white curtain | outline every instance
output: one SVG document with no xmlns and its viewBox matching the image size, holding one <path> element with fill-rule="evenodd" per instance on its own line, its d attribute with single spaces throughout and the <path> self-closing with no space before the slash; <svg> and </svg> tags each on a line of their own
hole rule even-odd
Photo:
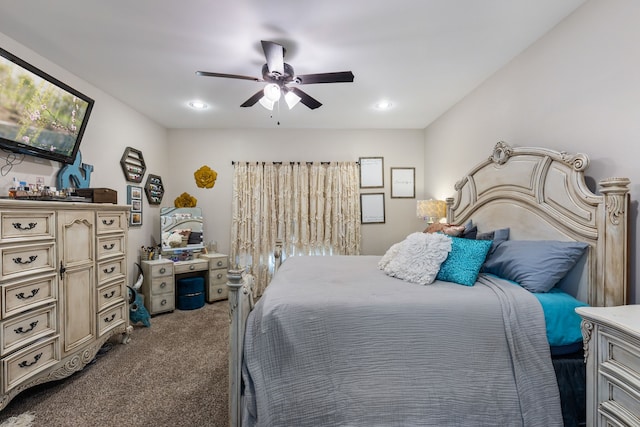
<svg viewBox="0 0 640 427">
<path fill-rule="evenodd" d="M 307 163 L 293 163 L 283 164 L 238 162 L 235 166 L 233 182 L 233 199 L 230 255 L 232 262 L 244 267 L 254 275 L 256 295 L 261 295 L 273 275 L 275 241 L 280 238 L 283 242 L 282 258 L 299 255 L 360 255 L 360 214 L 358 165 L 354 162 Z"/>
</svg>

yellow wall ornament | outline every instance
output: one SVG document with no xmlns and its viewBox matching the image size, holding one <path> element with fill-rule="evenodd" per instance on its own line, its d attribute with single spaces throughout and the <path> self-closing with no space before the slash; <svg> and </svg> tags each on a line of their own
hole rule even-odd
<svg viewBox="0 0 640 427">
<path fill-rule="evenodd" d="M 197 201 L 197 199 L 186 192 L 183 192 L 181 195 L 174 200 L 174 205 L 176 208 L 189 207 L 196 207 Z"/>
<path fill-rule="evenodd" d="M 217 172 L 213 170 L 209 167 L 205 165 L 203 166 L 194 173 L 196 183 L 199 188 L 212 188 L 214 185 L 217 178 Z"/>
</svg>

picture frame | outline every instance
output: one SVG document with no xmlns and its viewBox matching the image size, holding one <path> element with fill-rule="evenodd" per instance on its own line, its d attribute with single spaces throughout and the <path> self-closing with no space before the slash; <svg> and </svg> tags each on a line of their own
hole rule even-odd
<svg viewBox="0 0 640 427">
<path fill-rule="evenodd" d="M 380 224 L 385 223 L 385 208 L 384 193 L 360 193 L 361 217 L 361 224 Z"/>
<path fill-rule="evenodd" d="M 415 198 L 415 167 L 390 167 L 391 185 L 391 198 Z"/>
<path fill-rule="evenodd" d="M 384 162 L 383 157 L 359 157 L 360 173 L 360 188 L 384 188 Z"/>
<path fill-rule="evenodd" d="M 141 226 L 143 218 L 143 203 L 142 198 L 143 190 L 141 186 L 127 185 L 127 202 L 130 206 L 129 226 Z"/>
</svg>

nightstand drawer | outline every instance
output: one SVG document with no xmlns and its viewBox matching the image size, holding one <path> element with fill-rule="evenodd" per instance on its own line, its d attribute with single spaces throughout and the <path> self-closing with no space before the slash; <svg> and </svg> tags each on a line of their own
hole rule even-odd
<svg viewBox="0 0 640 427">
<path fill-rule="evenodd" d="M 2 285 L 2 319 L 25 311 L 37 307 L 51 303 L 57 299 L 57 277 L 54 273 L 45 276 L 41 276 L 20 281 L 16 281 Z"/>
<path fill-rule="evenodd" d="M 175 308 L 175 298 L 173 293 L 169 293 L 171 294 L 153 295 L 149 298 L 145 298 L 145 305 L 148 301 L 149 306 L 148 308 L 151 313 L 155 313 L 167 311 L 173 311 Z"/>
<path fill-rule="evenodd" d="M 3 356 L 19 348 L 35 341 L 43 337 L 56 334 L 57 327 L 55 306 L 48 306 L 11 319 L 2 323 L 0 352 Z"/>
<path fill-rule="evenodd" d="M 636 380 L 636 383 L 640 384 L 640 341 L 637 341 L 630 337 L 622 335 L 619 331 L 601 325 L 599 337 L 600 341 L 600 346 L 603 350 L 599 362 L 601 372 L 607 372 L 611 375 L 621 375 L 625 378 L 631 377 Z"/>
<path fill-rule="evenodd" d="M 208 288 L 207 301 L 210 302 L 228 299 L 228 288 L 226 284 L 211 285 L 211 283 Z"/>
<path fill-rule="evenodd" d="M 154 278 L 151 282 L 150 287 L 151 295 L 157 295 L 169 293 L 173 294 L 175 285 L 174 284 L 174 276 L 166 276 L 168 277 Z"/>
<path fill-rule="evenodd" d="M 224 269 L 228 268 L 228 256 L 224 255 L 221 255 L 217 256 L 209 256 L 210 262 L 209 264 L 211 269 L 213 269 L 224 268 Z"/>
<path fill-rule="evenodd" d="M 162 263 L 156 263 L 150 264 L 149 269 L 150 272 L 149 277 L 152 278 L 160 277 L 173 276 L 174 275 L 173 266 L 173 262 L 166 262 Z"/>
</svg>

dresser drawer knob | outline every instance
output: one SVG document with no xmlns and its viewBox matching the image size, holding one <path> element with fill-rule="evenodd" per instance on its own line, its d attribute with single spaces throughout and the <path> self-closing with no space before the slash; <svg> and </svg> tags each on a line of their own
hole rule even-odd
<svg viewBox="0 0 640 427">
<path fill-rule="evenodd" d="M 165 299 L 164 298 L 161 302 L 162 307 L 163 306 L 167 304 L 167 300 Z"/>
<path fill-rule="evenodd" d="M 110 245 L 103 245 L 103 249 L 106 250 L 110 250 L 114 248 L 115 247 L 115 243 L 111 243 Z"/>
<path fill-rule="evenodd" d="M 38 256 L 36 255 L 30 255 L 28 260 L 23 261 L 21 257 L 13 258 L 13 260 L 16 264 L 20 264 L 24 265 L 29 264 L 33 262 L 37 259 Z"/>
<path fill-rule="evenodd" d="M 222 273 L 218 273 L 217 275 L 217 279 L 221 279 L 223 276 L 223 274 Z"/>
<path fill-rule="evenodd" d="M 43 353 L 40 353 L 34 356 L 34 360 L 33 362 L 23 361 L 18 364 L 19 367 L 22 368 L 28 367 L 33 365 L 38 362 L 41 357 L 42 357 Z"/>
<path fill-rule="evenodd" d="M 33 223 L 29 223 L 26 227 L 23 227 L 21 223 L 12 223 L 13 227 L 18 230 L 25 231 L 31 230 L 37 226 L 37 223 L 31 222 Z"/>
<path fill-rule="evenodd" d="M 164 274 L 166 272 L 166 268 L 165 267 L 161 267 L 163 268 L 160 268 L 159 272 L 161 273 L 159 274 Z"/>
<path fill-rule="evenodd" d="M 35 321 L 30 323 L 30 327 L 27 329 L 23 329 L 23 327 L 20 327 L 16 329 L 14 329 L 14 332 L 18 334 L 23 334 L 27 333 L 31 331 L 35 328 L 38 323 L 38 321 Z"/>
<path fill-rule="evenodd" d="M 116 315 L 114 312 L 110 317 L 104 318 L 104 322 L 107 323 L 111 322 L 115 319 Z"/>
<path fill-rule="evenodd" d="M 221 260 L 217 262 L 217 266 L 220 267 L 223 265 L 223 260 L 222 262 Z"/>
<path fill-rule="evenodd" d="M 116 268 L 117 267 L 113 266 L 109 269 L 105 268 L 104 270 L 103 268 L 103 272 L 106 274 L 110 274 L 114 272 Z"/>
<path fill-rule="evenodd" d="M 220 288 L 218 288 L 217 291 L 218 294 L 220 294 L 224 291 Z"/>
<path fill-rule="evenodd" d="M 113 290 L 109 293 L 106 293 L 103 295 L 105 299 L 109 299 L 113 297 L 115 294 L 115 290 Z"/>
<path fill-rule="evenodd" d="M 114 219 L 107 220 L 103 219 L 102 221 L 103 225 L 108 226 L 113 225 L 115 221 Z"/>
<path fill-rule="evenodd" d="M 189 268 L 189 270 L 195 270 L 196 266 L 195 268 L 195 265 L 190 265 Z"/>
<path fill-rule="evenodd" d="M 161 287 L 159 288 L 164 288 L 168 285 L 167 284 L 166 282 L 162 282 L 159 286 Z"/>
<path fill-rule="evenodd" d="M 28 299 L 33 297 L 38 293 L 40 288 L 36 288 L 31 290 L 31 295 L 26 295 L 22 292 L 21 292 L 17 294 L 16 295 L 17 298 L 23 300 Z"/>
</svg>

